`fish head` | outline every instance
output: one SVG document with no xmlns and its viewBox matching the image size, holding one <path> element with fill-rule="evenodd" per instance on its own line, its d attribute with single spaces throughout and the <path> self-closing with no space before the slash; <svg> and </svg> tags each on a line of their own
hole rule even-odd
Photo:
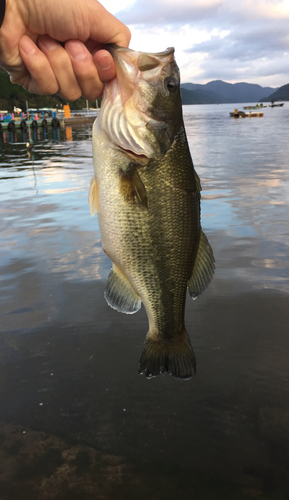
<svg viewBox="0 0 289 500">
<path fill-rule="evenodd" d="M 131 156 L 143 159 L 143 163 L 152 159 L 158 160 L 164 156 L 171 146 L 175 136 L 182 124 L 182 114 L 179 70 L 174 57 L 174 49 L 170 48 L 163 52 L 154 54 L 134 51 L 111 44 L 106 47 L 114 58 L 116 70 L 116 77 L 105 86 L 101 111 L 99 119 L 101 127 L 105 130 L 114 146 Z"/>
</svg>

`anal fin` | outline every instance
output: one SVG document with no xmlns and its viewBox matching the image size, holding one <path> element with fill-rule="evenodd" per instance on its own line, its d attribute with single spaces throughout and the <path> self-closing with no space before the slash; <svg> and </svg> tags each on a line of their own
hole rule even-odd
<svg viewBox="0 0 289 500">
<path fill-rule="evenodd" d="M 110 274 L 108 278 L 104 294 L 107 302 L 112 308 L 118 311 L 123 313 L 132 314 L 136 312 L 140 309 L 141 305 L 141 300 L 139 296 L 135 291 L 130 283 L 128 279 L 125 275 L 117 265 L 113 264 Z"/>
<path fill-rule="evenodd" d="M 202 230 L 200 230 L 200 236 L 198 250 L 193 269 L 191 277 L 188 281 L 188 285 L 189 293 L 193 299 L 196 299 L 208 286 L 213 276 L 215 268 L 215 261 L 212 248 L 211 247 L 206 236 Z"/>
<path fill-rule="evenodd" d="M 97 182 L 95 176 L 93 176 L 90 182 L 89 193 L 89 198 L 88 196 L 89 201 L 91 216 L 93 217 L 98 211 L 98 189 Z"/>
</svg>

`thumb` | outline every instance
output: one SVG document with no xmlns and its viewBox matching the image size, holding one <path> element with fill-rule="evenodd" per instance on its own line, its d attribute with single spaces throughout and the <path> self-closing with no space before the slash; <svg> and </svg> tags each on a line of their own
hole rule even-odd
<svg viewBox="0 0 289 500">
<path fill-rule="evenodd" d="M 114 43 L 123 47 L 128 47 L 131 38 L 131 34 L 129 28 L 110 13 L 97 1 L 93 2 L 94 6 L 92 10 L 96 12 L 91 12 L 91 31 L 90 38 L 100 43 L 106 44 L 107 43 Z M 95 22 L 96 18 L 98 22 Z"/>
</svg>

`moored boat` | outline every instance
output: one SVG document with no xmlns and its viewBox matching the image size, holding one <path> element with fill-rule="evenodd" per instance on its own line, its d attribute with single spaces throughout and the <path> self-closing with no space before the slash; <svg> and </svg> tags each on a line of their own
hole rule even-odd
<svg viewBox="0 0 289 500">
<path fill-rule="evenodd" d="M 284 105 L 284 103 L 278 103 L 276 104 L 273 100 L 270 105 L 269 103 L 269 107 L 283 107 Z"/>
<path fill-rule="evenodd" d="M 240 111 L 237 109 L 235 109 L 235 111 L 229 113 L 231 117 L 238 118 L 255 117 L 263 117 L 264 113 L 262 112 L 250 112 L 252 111 L 245 113 L 244 111 Z"/>
<path fill-rule="evenodd" d="M 243 109 L 248 110 L 254 109 L 265 108 L 268 106 L 264 105 L 261 103 L 262 104 L 257 104 L 254 106 L 244 106 Z"/>
<path fill-rule="evenodd" d="M 63 107 L 68 108 L 66 114 L 64 110 L 49 108 L 27 108 L 26 114 L 22 112 L 17 116 L 12 113 L 8 113 L 8 111 L 0 111 L 0 131 L 8 129 L 9 132 L 14 132 L 16 128 L 20 128 L 24 130 L 28 127 L 29 128 L 36 129 L 41 126 L 46 127 L 50 125 L 54 128 L 58 128 L 62 125 L 70 125 L 92 123 L 94 122 L 98 115 L 100 110 L 99 108 L 91 108 L 90 113 L 79 113 L 71 115 L 69 105 Z"/>
</svg>

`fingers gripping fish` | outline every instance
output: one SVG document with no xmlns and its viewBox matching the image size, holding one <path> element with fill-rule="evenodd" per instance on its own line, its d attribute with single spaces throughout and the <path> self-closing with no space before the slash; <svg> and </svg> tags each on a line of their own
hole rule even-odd
<svg viewBox="0 0 289 500">
<path fill-rule="evenodd" d="M 112 267 L 105 290 L 105 297 L 109 305 L 118 311 L 130 314 L 137 312 L 143 303 L 148 317 L 149 328 L 138 370 L 148 378 L 166 372 L 177 378 L 188 379 L 197 371 L 195 357 L 184 322 L 186 289 L 194 299 L 205 290 L 212 278 L 215 268 L 213 253 L 200 224 L 200 182 L 193 165 L 183 123 L 179 71 L 175 61 L 173 47 L 157 54 L 143 53 L 109 44 L 108 49 L 114 57 L 117 76 L 105 86 L 100 115 L 93 125 L 93 153 L 95 174 L 90 184 L 89 199 L 92 216 L 97 211 L 104 250 L 112 261 Z"/>
</svg>

